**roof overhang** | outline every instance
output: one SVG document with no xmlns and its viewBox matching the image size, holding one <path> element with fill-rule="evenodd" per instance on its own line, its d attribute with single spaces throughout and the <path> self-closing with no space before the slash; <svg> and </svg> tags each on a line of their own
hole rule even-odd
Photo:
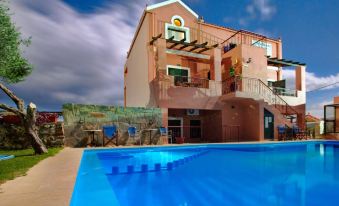
<svg viewBox="0 0 339 206">
<path fill-rule="evenodd" d="M 196 13 L 184 3 L 180 0 L 169 0 L 162 2 L 148 6 L 146 7 L 146 11 L 148 11 L 161 7 L 171 4 L 176 3 L 176 2 L 180 4 L 194 16 L 197 18 L 199 17 L 197 13 Z"/>
<path fill-rule="evenodd" d="M 269 56 L 267 56 L 267 60 L 268 66 L 284 67 L 293 66 L 306 66 L 306 64 L 304 63 L 302 63 L 290 60 L 283 59 L 273 58 Z"/>
</svg>

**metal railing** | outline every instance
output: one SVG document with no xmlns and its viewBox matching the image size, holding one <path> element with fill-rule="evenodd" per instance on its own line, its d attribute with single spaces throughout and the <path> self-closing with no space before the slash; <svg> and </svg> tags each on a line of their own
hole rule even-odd
<svg viewBox="0 0 339 206">
<path fill-rule="evenodd" d="M 285 88 L 275 87 L 271 87 L 273 91 L 276 95 L 284 96 L 297 97 L 297 91 L 295 90 Z"/>
<path fill-rule="evenodd" d="M 278 109 L 281 113 L 287 115 L 298 114 L 298 112 L 291 107 L 286 101 L 272 90 L 272 89 L 259 79 L 244 77 L 236 76 L 227 79 L 223 81 L 222 88 L 222 94 L 226 94 L 238 91 L 241 92 L 245 92 L 250 96 L 251 96 L 255 99 L 261 99 Z"/>
<path fill-rule="evenodd" d="M 209 87 L 209 79 L 197 77 L 178 76 L 173 76 L 173 82 L 175 86 L 188 87 L 204 88 L 208 89 Z"/>
<path fill-rule="evenodd" d="M 221 43 L 222 47 L 223 48 L 225 53 L 236 47 L 236 46 L 242 44 L 251 45 L 257 45 L 255 44 L 262 45 L 260 44 L 266 45 L 267 41 L 267 39 L 265 36 L 261 35 L 251 32 L 244 30 L 239 30 L 239 31 L 235 33 Z"/>
<path fill-rule="evenodd" d="M 207 46 L 211 46 L 217 44 L 219 44 L 224 41 L 224 40 L 213 35 L 209 33 L 205 32 L 200 29 L 189 27 L 184 26 L 187 28 L 189 28 L 190 42 L 197 41 L 197 42 L 195 43 L 200 44 L 207 42 Z M 156 35 L 162 34 L 162 38 L 165 38 L 166 29 L 165 24 L 169 22 L 159 21 L 158 20 L 157 27 L 157 33 Z"/>
</svg>

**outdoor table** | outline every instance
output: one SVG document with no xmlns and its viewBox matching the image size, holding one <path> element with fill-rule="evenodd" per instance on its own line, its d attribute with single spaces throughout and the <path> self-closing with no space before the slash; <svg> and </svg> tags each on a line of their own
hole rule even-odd
<svg viewBox="0 0 339 206">
<path fill-rule="evenodd" d="M 90 133 L 92 133 L 92 139 L 90 143 L 86 145 L 92 145 L 90 146 L 94 145 L 95 140 L 94 142 L 95 136 L 95 132 L 102 132 L 102 130 L 96 129 L 89 129 L 87 130 L 87 129 L 82 131 Z"/>
<path fill-rule="evenodd" d="M 151 128 L 149 129 L 144 129 L 144 131 L 149 131 L 149 134 L 150 144 L 152 144 L 152 131 L 156 131 L 159 130 L 155 128 Z"/>
</svg>

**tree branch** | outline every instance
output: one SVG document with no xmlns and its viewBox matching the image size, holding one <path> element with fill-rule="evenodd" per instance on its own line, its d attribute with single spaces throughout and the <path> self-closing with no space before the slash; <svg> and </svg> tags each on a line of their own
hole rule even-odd
<svg viewBox="0 0 339 206">
<path fill-rule="evenodd" d="M 16 96 L 13 92 L 0 82 L 0 88 L 7 96 L 11 98 L 14 103 L 15 103 L 17 107 L 20 112 L 20 113 L 24 113 L 25 112 L 24 105 L 24 101 Z M 11 108 L 6 105 L 4 105 L 8 107 L 6 108 Z M 13 107 L 12 109 L 14 109 Z"/>
<path fill-rule="evenodd" d="M 24 115 L 24 113 L 15 108 L 8 106 L 4 104 L 0 104 L 0 109 L 2 109 L 16 114 L 22 116 L 20 115 Z"/>
</svg>

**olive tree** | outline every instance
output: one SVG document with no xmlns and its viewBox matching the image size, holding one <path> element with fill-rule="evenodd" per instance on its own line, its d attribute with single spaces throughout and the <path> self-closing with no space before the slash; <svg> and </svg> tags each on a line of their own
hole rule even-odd
<svg viewBox="0 0 339 206">
<path fill-rule="evenodd" d="M 40 154 L 47 153 L 47 149 L 40 138 L 39 139 L 38 129 L 36 125 L 36 111 L 37 109 L 34 103 L 30 103 L 25 107 L 24 101 L 13 93 L 6 85 L 17 83 L 24 80 L 32 71 L 32 66 L 22 54 L 22 48 L 28 46 L 30 43 L 30 39 L 23 39 L 20 33 L 13 22 L 11 21 L 9 9 L 4 2 L 0 0 L 0 89 L 15 103 L 16 107 L 12 107 L 6 104 L 0 103 L 0 109 L 8 111 L 13 113 L 20 117 L 22 124 L 36 154 Z"/>
</svg>

